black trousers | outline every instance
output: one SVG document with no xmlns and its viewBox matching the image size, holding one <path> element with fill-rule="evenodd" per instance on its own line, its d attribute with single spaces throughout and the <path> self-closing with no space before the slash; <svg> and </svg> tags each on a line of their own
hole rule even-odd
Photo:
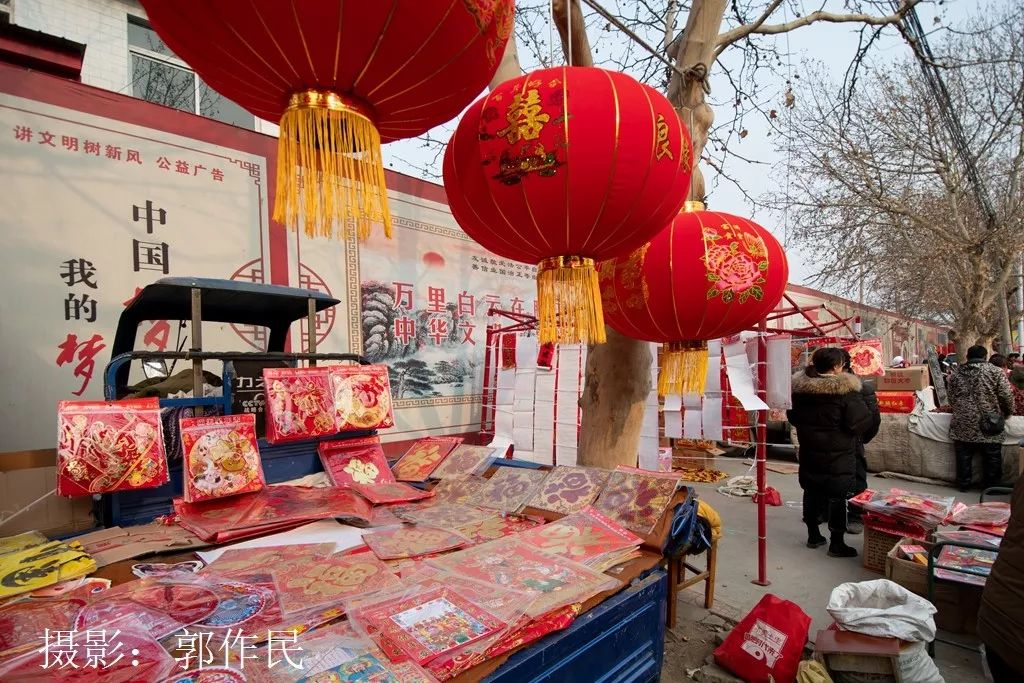
<svg viewBox="0 0 1024 683">
<path fill-rule="evenodd" d="M 867 465 L 866 458 L 863 452 L 863 445 L 858 450 L 856 458 L 856 481 L 855 490 L 850 493 L 851 497 L 860 493 L 867 489 Z M 848 505 L 848 521 L 861 523 L 863 516 L 863 511 L 859 506 L 853 505 Z"/>
<path fill-rule="evenodd" d="M 956 460 L 956 477 L 958 487 L 965 489 L 970 487 L 972 480 L 972 465 L 975 454 L 981 454 L 983 461 L 983 483 L 985 488 L 1000 485 L 1002 477 L 1002 443 L 989 443 L 954 441 L 954 445 Z"/>
<path fill-rule="evenodd" d="M 827 515 L 828 529 L 833 532 L 845 533 L 847 525 L 847 503 L 845 498 L 830 498 L 814 488 L 806 488 L 803 492 L 803 511 L 805 523 L 817 527 L 819 523 L 819 515 L 824 511 Z"/>
<path fill-rule="evenodd" d="M 986 659 L 995 683 L 1019 683 L 1024 677 L 1024 672 L 1018 672 L 1012 669 L 990 646 L 986 646 Z"/>
</svg>

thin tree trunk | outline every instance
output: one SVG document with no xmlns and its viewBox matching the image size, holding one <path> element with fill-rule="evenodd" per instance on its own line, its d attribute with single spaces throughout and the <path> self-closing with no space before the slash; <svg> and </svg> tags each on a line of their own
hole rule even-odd
<svg viewBox="0 0 1024 683">
<path fill-rule="evenodd" d="M 1000 319 L 1001 324 L 1000 329 L 1000 347 L 999 351 L 1004 354 L 1009 354 L 1012 350 L 1012 334 L 1009 310 L 1006 294 L 999 297 Z"/>
<path fill-rule="evenodd" d="M 505 81 L 520 76 L 522 72 L 518 55 L 515 31 L 513 30 L 510 34 L 505 47 L 501 61 L 497 70 L 488 88 L 492 89 Z"/>
<path fill-rule="evenodd" d="M 554 20 L 562 42 L 563 54 L 567 56 L 567 61 L 574 66 L 593 66 L 593 57 L 579 0 L 553 0 L 552 7 Z M 570 42 L 569 37 L 571 33 L 571 59 L 569 47 Z"/>
</svg>

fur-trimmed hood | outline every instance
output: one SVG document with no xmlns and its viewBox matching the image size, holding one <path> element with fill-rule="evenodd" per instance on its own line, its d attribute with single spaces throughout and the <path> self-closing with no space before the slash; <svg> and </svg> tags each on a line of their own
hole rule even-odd
<svg viewBox="0 0 1024 683">
<path fill-rule="evenodd" d="M 811 367 L 806 370 L 797 372 L 792 379 L 792 393 L 796 394 L 841 395 L 861 392 L 862 386 L 861 380 L 853 374 L 847 373 L 842 373 L 831 375 L 819 375 Z"/>
</svg>

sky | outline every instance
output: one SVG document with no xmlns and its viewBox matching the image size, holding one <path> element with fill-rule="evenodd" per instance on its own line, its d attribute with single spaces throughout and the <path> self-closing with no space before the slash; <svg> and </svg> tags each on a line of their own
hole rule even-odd
<svg viewBox="0 0 1024 683">
<path fill-rule="evenodd" d="M 751 217 L 772 232 L 786 247 L 790 268 L 790 282 L 806 285 L 814 269 L 812 261 L 797 244 L 788 239 L 787 217 L 753 205 L 743 194 L 756 198 L 782 189 L 786 176 L 786 154 L 776 148 L 769 126 L 760 116 L 746 116 L 743 123 L 749 133 L 742 139 L 734 135 L 729 142 L 730 150 L 758 163 L 747 163 L 733 159 L 728 162 L 727 173 L 741 186 L 714 176 L 714 171 L 704 166 L 709 203 L 717 210 Z M 763 89 L 758 99 L 781 112 L 787 74 L 796 75 L 793 79 L 796 107 L 800 106 L 800 74 L 811 63 L 821 65 L 835 82 L 840 82 L 857 49 L 859 25 L 817 23 L 779 36 L 764 36 L 757 40 L 775 43 L 781 53 L 787 54 L 777 75 L 765 72 L 765 80 L 758 85 Z M 440 156 L 434 164 L 434 149 L 424 149 L 422 140 L 414 139 L 392 143 L 384 147 L 384 161 L 389 169 L 440 183 Z M 946 0 L 940 5 L 926 5 L 917 9 L 921 24 L 927 30 L 941 26 L 956 27 L 988 4 L 980 0 Z M 872 49 L 872 60 L 881 65 L 912 57 L 911 50 L 894 29 L 889 29 Z M 715 67 L 711 75 L 712 99 L 730 98 L 732 89 L 722 68 Z M 842 3 L 837 0 L 789 0 L 789 4 L 802 4 L 809 13 L 824 4 L 828 10 L 840 11 Z M 607 46 L 607 41 L 629 41 L 621 34 L 606 38 L 599 29 L 587 31 L 592 41 Z M 435 139 L 447 140 L 453 128 L 453 123 L 430 132 Z M 520 45 L 520 58 L 524 69 L 536 68 L 536 62 Z M 635 0 L 602 0 L 607 8 L 628 8 Z M 715 107 L 716 122 L 733 116 L 732 106 Z M 727 49 L 720 60 L 727 66 L 734 65 L 739 53 Z M 933 47 L 941 40 L 941 32 L 931 36 Z M 686 23 L 684 15 L 677 20 L 680 28 Z M 547 38 L 547 31 L 541 31 L 542 38 Z M 421 171 L 424 166 L 429 167 L 427 174 Z M 589 17 L 588 25 L 597 19 Z"/>
</svg>

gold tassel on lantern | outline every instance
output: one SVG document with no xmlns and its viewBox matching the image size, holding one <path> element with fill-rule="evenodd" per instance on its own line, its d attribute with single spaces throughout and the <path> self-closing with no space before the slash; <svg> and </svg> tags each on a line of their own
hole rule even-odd
<svg viewBox="0 0 1024 683">
<path fill-rule="evenodd" d="M 539 343 L 604 343 L 606 339 L 604 320 L 597 273 L 593 259 L 575 256 L 559 256 L 543 260 L 538 266 L 538 293 Z"/>
<path fill-rule="evenodd" d="M 348 219 L 354 220 L 358 238 L 366 240 L 374 223 L 383 223 L 385 237 L 390 238 L 392 234 L 391 221 L 388 209 L 380 137 L 368 109 L 357 102 L 333 92 L 309 89 L 293 94 L 280 122 L 280 127 L 274 219 L 296 229 L 301 215 L 305 234 L 310 237 L 335 235 L 334 224 L 338 221 L 338 236 L 344 236 Z"/>
<path fill-rule="evenodd" d="M 658 389 L 659 395 L 704 394 L 708 364 L 708 347 L 706 341 L 694 341 L 692 342 L 674 342 L 667 344 L 663 352 L 662 362 L 659 374 Z"/>
</svg>

